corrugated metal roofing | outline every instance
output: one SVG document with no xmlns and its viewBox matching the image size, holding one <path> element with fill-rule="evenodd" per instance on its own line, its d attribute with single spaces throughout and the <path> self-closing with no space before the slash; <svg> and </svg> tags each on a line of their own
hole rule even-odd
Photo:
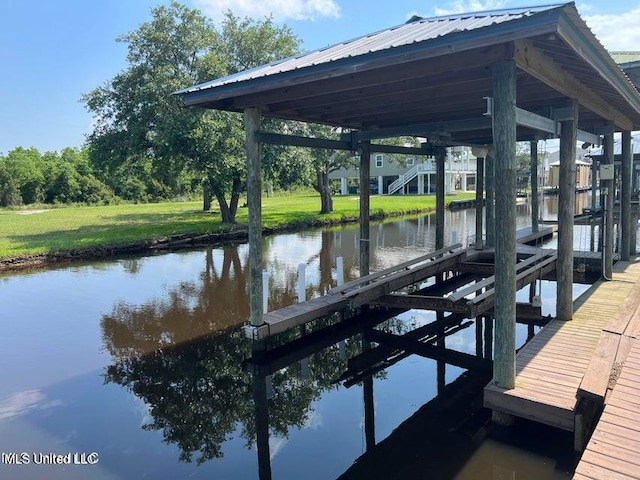
<svg viewBox="0 0 640 480">
<path fill-rule="evenodd" d="M 637 62 L 640 61 L 640 51 L 613 51 L 609 53 L 616 63 L 621 64 L 625 64 L 633 62 Z"/>
<path fill-rule="evenodd" d="M 304 54 L 279 61 L 191 87 L 177 92 L 179 94 L 193 92 L 295 70 L 363 55 L 418 43 L 458 33 L 476 30 L 489 26 L 521 19 L 538 13 L 563 7 L 564 3 L 544 6 L 476 12 L 438 17 L 424 18 L 414 17 L 407 23 Z"/>
</svg>

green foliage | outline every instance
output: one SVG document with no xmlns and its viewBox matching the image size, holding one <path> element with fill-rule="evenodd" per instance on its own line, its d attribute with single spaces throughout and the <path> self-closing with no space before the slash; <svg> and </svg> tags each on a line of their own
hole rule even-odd
<svg viewBox="0 0 640 480">
<path fill-rule="evenodd" d="M 171 5 L 153 8 L 150 19 L 134 31 L 120 37 L 118 41 L 127 44 L 129 67 L 106 84 L 83 96 L 82 100 L 95 117 L 97 125 L 89 138 L 90 154 L 104 181 L 108 178 L 118 178 L 117 185 L 124 185 L 122 172 L 127 172 L 126 178 L 134 177 L 142 182 L 131 182 L 120 192 L 114 180 L 112 187 L 123 198 L 140 201 L 146 196 L 152 198 L 166 198 L 187 193 L 199 183 L 203 186 L 205 209 L 209 208 L 212 194 L 218 200 L 222 221 L 234 224 L 239 197 L 246 189 L 246 164 L 244 156 L 244 134 L 241 114 L 184 108 L 173 92 L 192 85 L 254 67 L 297 52 L 299 41 L 287 27 L 276 26 L 269 18 L 259 21 L 237 18 L 229 12 L 218 29 L 197 10 L 172 1 Z M 139 190 L 143 183 L 147 192 Z"/>
<path fill-rule="evenodd" d="M 49 152 L 42 154 L 35 148 L 25 149 L 18 147 L 8 153 L 6 157 L 0 157 L 0 206 L 13 206 L 23 204 L 27 205 L 37 203 L 107 203 L 114 199 L 113 193 L 93 175 L 93 170 L 86 151 L 68 148 L 59 153 Z"/>
</svg>

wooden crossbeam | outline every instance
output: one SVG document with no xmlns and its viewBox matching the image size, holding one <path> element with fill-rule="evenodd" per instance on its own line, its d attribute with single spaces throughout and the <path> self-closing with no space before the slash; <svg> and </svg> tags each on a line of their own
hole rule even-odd
<svg viewBox="0 0 640 480">
<path fill-rule="evenodd" d="M 354 289 L 370 283 L 383 277 L 409 270 L 417 267 L 426 262 L 434 262 L 445 255 L 450 254 L 462 246 L 459 242 L 458 244 L 431 252 L 422 256 L 370 274 L 329 290 L 329 294 L 344 294 Z"/>
<path fill-rule="evenodd" d="M 368 337 L 372 341 L 382 344 L 409 351 L 420 356 L 446 362 L 448 364 L 467 369 L 489 370 L 493 367 L 491 360 L 476 357 L 476 356 L 461 352 L 436 346 L 403 336 L 393 334 L 373 329 L 366 332 Z"/>
</svg>

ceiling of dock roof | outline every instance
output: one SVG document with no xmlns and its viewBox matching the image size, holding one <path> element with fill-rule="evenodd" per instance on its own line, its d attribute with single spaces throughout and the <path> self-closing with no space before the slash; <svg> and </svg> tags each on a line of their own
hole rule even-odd
<svg viewBox="0 0 640 480">
<path fill-rule="evenodd" d="M 640 94 L 581 19 L 573 3 L 426 18 L 415 17 L 405 24 L 322 49 L 191 87 L 176 93 L 182 97 L 186 105 L 241 112 L 247 107 L 259 107 L 263 115 L 325 124 L 365 131 L 420 125 L 444 124 L 442 134 L 450 136 L 452 143 L 491 143 L 491 122 L 477 122 L 475 129 L 457 128 L 450 122 L 485 118 L 486 104 L 484 98 L 492 95 L 492 64 L 502 59 L 515 57 L 517 68 L 517 107 L 545 115 L 566 105 L 568 96 L 575 96 L 580 102 L 579 128 L 589 131 L 612 120 L 622 129 L 640 129 Z M 521 140 L 533 138 L 535 132 L 519 127 L 518 136 Z M 420 130 L 411 134 L 421 136 Z"/>
</svg>

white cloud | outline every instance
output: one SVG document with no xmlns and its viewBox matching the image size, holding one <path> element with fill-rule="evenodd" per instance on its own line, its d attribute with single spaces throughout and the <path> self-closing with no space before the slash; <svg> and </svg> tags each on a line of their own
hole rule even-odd
<svg viewBox="0 0 640 480">
<path fill-rule="evenodd" d="M 339 5 L 333 0 L 195 0 L 201 9 L 215 21 L 222 20 L 224 13 L 228 10 L 241 17 L 261 18 L 272 15 L 275 21 L 294 20 L 314 20 L 325 17 L 339 18 L 341 13 Z"/>
<path fill-rule="evenodd" d="M 636 51 L 640 50 L 640 30 L 638 26 L 640 23 L 640 5 L 628 11 L 617 14 L 601 14 L 587 15 L 583 16 L 584 20 L 602 43 L 606 49 L 611 51 L 628 50 Z"/>
<path fill-rule="evenodd" d="M 506 0 L 455 0 L 448 3 L 448 5 L 444 7 L 434 6 L 434 11 L 435 15 L 440 16 L 477 11 L 481 11 L 497 9 L 505 7 L 506 3 Z"/>
<path fill-rule="evenodd" d="M 45 402 L 46 396 L 38 389 L 15 392 L 4 399 L 0 399 L 0 420 L 16 416 L 25 414 L 36 409 L 45 410 L 60 405 L 61 401 L 51 401 Z"/>
</svg>

